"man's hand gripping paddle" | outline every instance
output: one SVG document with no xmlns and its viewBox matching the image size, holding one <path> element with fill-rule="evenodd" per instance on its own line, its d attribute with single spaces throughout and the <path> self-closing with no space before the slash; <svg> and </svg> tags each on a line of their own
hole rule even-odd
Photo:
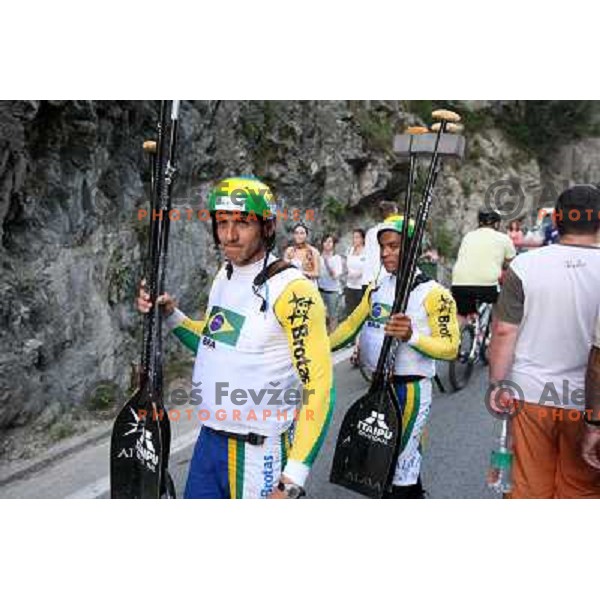
<svg viewBox="0 0 600 600">
<path fill-rule="evenodd" d="M 402 416 L 392 380 L 395 353 L 391 352 L 394 338 L 385 336 L 377 367 L 368 392 L 353 404 L 344 417 L 338 437 L 330 477 L 331 482 L 372 498 L 381 498 L 390 486 L 400 449 L 402 429 Z M 426 128 L 410 128 L 405 135 L 395 137 L 395 151 L 409 158 L 409 171 L 407 191 L 404 204 L 404 219 L 402 227 L 402 255 L 398 267 L 395 299 L 391 314 L 405 312 L 421 243 L 439 167 L 439 157 L 443 155 L 461 157 L 464 151 L 464 138 L 449 134 L 448 125 L 459 122 L 460 116 L 450 111 L 434 111 L 433 117 L 441 122 L 437 134 L 430 134 Z M 422 198 L 418 206 L 413 238 L 409 241 L 408 232 L 416 167 L 416 158 L 420 155 L 432 155 Z"/>
<path fill-rule="evenodd" d="M 144 151 L 149 155 L 151 167 L 152 207 L 148 255 L 149 271 L 147 278 L 152 309 L 145 315 L 141 363 L 137 378 L 137 389 L 116 417 L 111 438 L 110 463 L 110 480 L 111 498 L 175 498 L 175 491 L 168 468 L 171 432 L 163 401 L 163 359 L 161 330 L 162 320 L 161 308 L 155 300 L 164 293 L 169 226 L 170 220 L 153 218 L 157 214 L 167 215 L 171 207 L 172 186 L 177 170 L 175 161 L 179 111 L 179 101 L 162 101 L 157 131 L 157 141 L 144 142 Z"/>
</svg>

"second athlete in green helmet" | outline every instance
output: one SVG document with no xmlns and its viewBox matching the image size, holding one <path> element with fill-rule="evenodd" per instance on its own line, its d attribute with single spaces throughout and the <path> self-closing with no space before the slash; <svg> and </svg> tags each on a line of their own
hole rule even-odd
<svg viewBox="0 0 600 600">
<path fill-rule="evenodd" d="M 394 385 L 402 416 L 401 448 L 391 488 L 384 497 L 391 498 L 423 498 L 424 494 L 420 476 L 421 462 L 421 440 L 431 404 L 432 379 L 435 375 L 435 360 L 451 360 L 456 356 L 459 344 L 459 333 L 454 300 L 446 289 L 417 270 L 410 294 L 406 314 L 391 314 L 396 285 L 396 273 L 401 255 L 403 216 L 397 215 L 384 221 L 377 231 L 381 261 L 386 273 L 376 288 L 370 283 L 357 309 L 331 334 L 330 341 L 333 351 L 353 342 L 359 336 L 360 359 L 373 371 L 376 367 L 385 335 L 392 335 L 401 341 L 394 365 Z M 409 236 L 414 235 L 414 223 L 409 222 Z"/>
</svg>

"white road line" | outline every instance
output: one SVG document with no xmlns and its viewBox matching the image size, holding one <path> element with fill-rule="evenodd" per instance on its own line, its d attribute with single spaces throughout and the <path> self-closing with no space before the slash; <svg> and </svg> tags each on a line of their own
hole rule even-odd
<svg viewBox="0 0 600 600">
<path fill-rule="evenodd" d="M 106 494 L 110 488 L 110 481 L 108 476 L 96 480 L 96 481 L 90 484 L 81 488 L 74 493 L 66 497 L 66 499 L 93 499 L 98 498 Z M 185 449 L 196 442 L 198 434 L 198 429 L 179 437 L 173 444 L 171 450 L 171 456 Z M 333 364 L 336 365 L 348 359 L 352 355 L 353 347 L 336 352 L 333 357 Z"/>
</svg>

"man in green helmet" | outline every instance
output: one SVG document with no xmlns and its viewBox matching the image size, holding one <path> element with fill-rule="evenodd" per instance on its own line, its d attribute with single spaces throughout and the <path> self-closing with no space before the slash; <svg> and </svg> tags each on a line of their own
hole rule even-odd
<svg viewBox="0 0 600 600">
<path fill-rule="evenodd" d="M 317 289 L 299 270 L 273 256 L 276 209 L 271 190 L 257 179 L 244 177 L 223 180 L 209 194 L 209 209 L 215 242 L 227 260 L 215 277 L 210 293 L 205 321 L 193 321 L 176 308 L 173 299 L 166 294 L 157 300 L 164 306 L 168 328 L 195 354 L 192 396 L 202 425 L 191 462 L 184 497 L 189 498 L 297 498 L 304 494 L 305 481 L 326 433 L 333 409 L 332 364 L 328 349 L 324 307 Z M 138 299 L 139 310 L 148 311 L 151 305 L 143 288 Z"/>
<path fill-rule="evenodd" d="M 333 351 L 351 343 L 359 334 L 361 358 L 371 370 L 375 370 L 385 335 L 390 335 L 401 341 L 395 357 L 393 381 L 402 417 L 401 448 L 391 487 L 384 498 L 424 498 L 424 492 L 420 478 L 421 460 L 421 440 L 431 405 L 432 379 L 435 375 L 435 359 L 450 360 L 456 356 L 459 343 L 459 333 L 455 303 L 450 293 L 438 283 L 430 279 L 417 269 L 409 297 L 406 314 L 390 314 L 395 296 L 397 267 L 401 257 L 403 216 L 395 215 L 383 222 L 377 230 L 381 261 L 386 272 L 377 282 L 369 285 L 358 307 L 331 335 L 330 342 Z M 414 233 L 414 223 L 410 220 L 408 230 L 410 238 Z"/>
</svg>

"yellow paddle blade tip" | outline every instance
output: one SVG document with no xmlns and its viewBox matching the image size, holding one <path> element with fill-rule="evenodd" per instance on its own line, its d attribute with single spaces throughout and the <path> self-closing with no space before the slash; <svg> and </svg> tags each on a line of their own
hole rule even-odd
<svg viewBox="0 0 600 600">
<path fill-rule="evenodd" d="M 418 126 L 412 126 L 407 128 L 405 132 L 406 134 L 415 135 L 419 135 L 423 134 L 428 133 L 428 129 L 426 127 Z"/>
<path fill-rule="evenodd" d="M 447 123 L 446 125 L 445 132 L 450 133 L 459 133 L 464 129 L 462 125 L 453 123 Z M 436 132 L 440 131 L 441 123 L 437 122 L 439 123 L 434 123 L 431 127 L 431 131 Z"/>
<path fill-rule="evenodd" d="M 440 109 L 432 112 L 432 117 L 437 120 L 451 122 L 455 123 L 460 121 L 461 119 L 460 115 L 452 111 L 444 109 Z"/>
<path fill-rule="evenodd" d="M 152 154 L 156 153 L 157 146 L 156 142 L 152 140 L 148 140 L 143 143 L 143 150 L 147 153 Z"/>
</svg>

